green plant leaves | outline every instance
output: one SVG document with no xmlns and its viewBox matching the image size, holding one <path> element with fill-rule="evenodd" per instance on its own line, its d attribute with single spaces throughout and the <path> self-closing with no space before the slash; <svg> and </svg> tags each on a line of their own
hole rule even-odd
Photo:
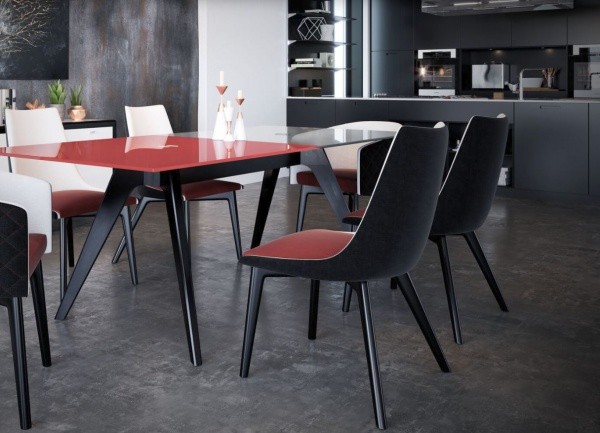
<svg viewBox="0 0 600 433">
<path fill-rule="evenodd" d="M 55 82 L 48 84 L 50 103 L 53 104 L 64 104 L 66 97 L 67 92 L 66 91 L 66 87 L 58 80 Z"/>
<path fill-rule="evenodd" d="M 81 94 L 83 89 L 81 84 L 75 87 L 76 88 L 70 90 L 70 97 L 71 105 L 74 106 L 78 105 L 82 105 L 82 99 Z"/>
</svg>

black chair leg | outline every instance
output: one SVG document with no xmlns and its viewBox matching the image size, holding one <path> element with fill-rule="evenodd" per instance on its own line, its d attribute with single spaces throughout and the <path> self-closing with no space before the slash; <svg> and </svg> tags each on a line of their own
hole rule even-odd
<svg viewBox="0 0 600 433">
<path fill-rule="evenodd" d="M 185 228 L 187 235 L 188 244 L 191 246 L 191 222 L 190 207 L 190 203 L 187 199 L 183 201 L 184 211 L 184 216 Z"/>
<path fill-rule="evenodd" d="M 450 315 L 455 342 L 458 344 L 462 344 L 462 338 L 459 317 L 455 294 L 447 246 L 446 237 L 444 236 L 440 236 L 431 239 L 436 243 L 438 248 L 445 286 Z"/>
<path fill-rule="evenodd" d="M 245 324 L 240 372 L 240 377 L 244 378 L 248 377 L 249 370 L 252 352 L 255 336 L 256 328 L 264 280 L 266 273 L 263 269 L 256 268 L 252 268 L 251 272 L 250 283 Z"/>
<path fill-rule="evenodd" d="M 342 311 L 345 312 L 349 312 L 350 307 L 351 303 L 352 293 L 352 289 L 349 283 L 346 283 L 344 289 L 343 306 Z"/>
<path fill-rule="evenodd" d="M 364 340 L 366 352 L 373 403 L 377 427 L 380 429 L 386 429 L 386 419 L 383 392 L 380 378 L 378 357 L 372 318 L 368 286 L 366 282 L 352 284 L 357 294 Z"/>
<path fill-rule="evenodd" d="M 302 231 L 303 227 L 306 210 L 307 203 L 307 199 L 309 194 L 306 187 L 302 184 L 300 191 L 298 211 L 296 228 L 296 232 Z"/>
<path fill-rule="evenodd" d="M 74 267 L 74 249 L 73 244 L 74 246 L 73 239 L 73 222 L 72 218 L 67 218 L 67 222 L 68 244 L 68 261 L 69 267 Z"/>
<path fill-rule="evenodd" d="M 123 227 L 124 236 L 126 240 L 126 244 L 132 285 L 138 285 L 138 278 L 135 251 L 133 236 L 133 230 L 132 228 L 130 211 L 128 206 L 124 206 L 121 212 L 121 216 Z"/>
<path fill-rule="evenodd" d="M 42 263 L 40 262 L 34 271 L 30 279 L 31 285 L 31 291 L 34 310 L 41 355 L 42 364 L 45 368 L 51 366 L 51 355 L 49 339 L 47 316 L 43 276 Z"/>
<path fill-rule="evenodd" d="M 133 233 L 133 231 L 137 225 L 142 214 L 146 207 L 152 200 L 143 196 L 133 213 L 131 223 L 131 229 Z M 119 245 L 113 256 L 112 263 L 115 264 L 119 261 L 120 257 L 124 250 L 126 245 L 126 239 L 125 234 L 122 237 Z"/>
<path fill-rule="evenodd" d="M 67 218 L 60 218 L 60 234 L 59 232 L 60 239 L 59 255 L 60 289 L 59 287 L 60 295 L 60 299 L 62 300 L 66 291 L 68 275 L 67 273 L 68 253 L 68 249 Z"/>
<path fill-rule="evenodd" d="M 508 309 L 495 278 L 484 254 L 480 244 L 474 232 L 470 232 L 463 235 L 465 238 L 489 286 L 499 306 L 502 311 L 508 312 Z"/>
<path fill-rule="evenodd" d="M 242 248 L 240 232 L 239 221 L 237 206 L 237 202 L 235 190 L 231 192 L 226 194 L 226 199 L 228 203 L 231 221 L 236 253 L 238 260 L 242 258 Z"/>
<path fill-rule="evenodd" d="M 9 318 L 13 358 L 20 420 L 20 425 L 22 429 L 27 429 L 31 428 L 31 417 L 26 356 L 25 337 L 23 321 L 22 301 L 20 297 L 16 297 L 11 299 L 7 305 Z"/>
<path fill-rule="evenodd" d="M 419 298 L 409 274 L 405 274 L 399 277 L 395 277 L 396 283 L 401 290 L 430 348 L 440 368 L 444 372 L 449 372 L 450 370 L 448 364 L 434 332 L 430 324 Z"/>
<path fill-rule="evenodd" d="M 308 339 L 312 340 L 316 339 L 317 326 L 318 314 L 319 293 L 320 285 L 320 280 L 311 280 L 310 303 L 309 320 L 308 335 Z"/>
</svg>

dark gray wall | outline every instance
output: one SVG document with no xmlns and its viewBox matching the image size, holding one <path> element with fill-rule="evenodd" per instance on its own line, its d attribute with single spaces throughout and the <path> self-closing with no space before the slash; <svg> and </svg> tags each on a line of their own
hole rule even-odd
<svg viewBox="0 0 600 433">
<path fill-rule="evenodd" d="M 88 118 L 116 119 L 118 136 L 127 134 L 123 105 L 147 105 L 160 103 L 165 104 L 175 131 L 197 130 L 198 81 L 198 0 L 70 0 L 70 27 L 69 80 L 64 81 L 69 87 L 80 83 L 84 85 L 83 102 L 88 111 Z M 47 86 L 48 81 L 0 81 L 0 88 L 17 88 L 17 107 L 23 109 L 26 102 L 37 98 L 48 105 Z"/>
</svg>

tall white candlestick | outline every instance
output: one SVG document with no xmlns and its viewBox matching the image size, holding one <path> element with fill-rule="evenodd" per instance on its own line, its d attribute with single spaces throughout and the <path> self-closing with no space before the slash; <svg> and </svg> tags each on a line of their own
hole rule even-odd
<svg viewBox="0 0 600 433">
<path fill-rule="evenodd" d="M 243 94 L 242 90 L 238 90 L 237 95 L 237 99 L 243 99 Z"/>
<path fill-rule="evenodd" d="M 219 76 L 219 85 L 221 85 L 221 86 L 225 84 L 224 71 L 220 71 Z"/>
</svg>

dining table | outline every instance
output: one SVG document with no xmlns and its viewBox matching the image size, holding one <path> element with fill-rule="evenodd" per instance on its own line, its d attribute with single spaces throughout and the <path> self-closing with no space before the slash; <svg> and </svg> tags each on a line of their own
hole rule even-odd
<svg viewBox="0 0 600 433">
<path fill-rule="evenodd" d="M 0 148 L 0 156 L 41 160 L 111 168 L 112 172 L 102 203 L 95 216 L 55 317 L 58 321 L 66 319 L 117 219 L 127 200 L 137 188 L 159 188 L 164 191 L 170 232 L 190 359 L 193 365 L 198 366 L 202 363 L 191 263 L 190 247 L 186 230 L 181 184 L 257 172 L 264 172 L 251 244 L 254 248 L 261 242 L 280 169 L 299 164 L 306 165 L 313 171 L 340 224 L 349 211 L 325 152 L 325 148 L 363 142 L 390 141 L 395 134 L 389 131 L 355 130 L 341 127 L 324 129 L 278 126 L 247 127 L 247 139 L 229 142 L 209 138 L 209 134 L 194 132 L 165 135 L 116 138 Z"/>
</svg>

